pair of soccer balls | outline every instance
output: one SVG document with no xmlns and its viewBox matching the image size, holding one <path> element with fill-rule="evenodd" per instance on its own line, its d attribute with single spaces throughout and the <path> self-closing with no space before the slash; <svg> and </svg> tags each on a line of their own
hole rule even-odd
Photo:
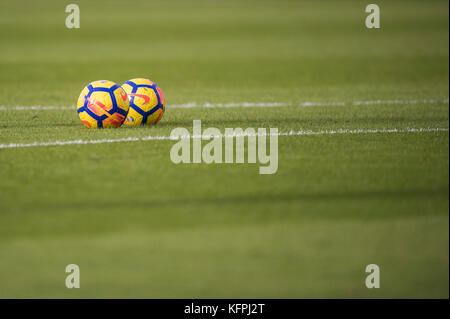
<svg viewBox="0 0 450 319">
<path fill-rule="evenodd" d="M 82 91 L 77 102 L 77 113 L 82 123 L 89 128 L 97 128 L 118 127 L 123 124 L 129 126 L 142 125 L 146 124 L 153 125 L 159 121 L 165 112 L 165 98 L 159 87 L 153 82 L 147 79 L 141 78 L 136 78 L 128 81 L 120 86 L 114 82 L 105 80 L 95 81 L 87 85 Z"/>
</svg>

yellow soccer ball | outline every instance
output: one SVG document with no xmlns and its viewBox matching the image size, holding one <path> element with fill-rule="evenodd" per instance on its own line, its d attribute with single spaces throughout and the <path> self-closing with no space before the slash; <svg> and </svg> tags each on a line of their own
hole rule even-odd
<svg viewBox="0 0 450 319">
<path fill-rule="evenodd" d="M 122 125 L 127 115 L 129 108 L 129 101 L 126 92 L 117 84 L 111 81 L 103 80 L 95 81 L 87 85 L 82 91 L 77 102 L 77 113 L 82 123 L 89 128 L 97 128 L 118 127 Z"/>
<path fill-rule="evenodd" d="M 159 121 L 165 112 L 165 98 L 159 87 L 153 82 L 147 79 L 141 78 L 136 78 L 128 81 L 123 84 L 122 87 L 128 95 L 130 104 L 130 107 L 124 124 L 132 126 L 135 125 L 145 125 L 143 124 L 154 125 Z"/>
</svg>

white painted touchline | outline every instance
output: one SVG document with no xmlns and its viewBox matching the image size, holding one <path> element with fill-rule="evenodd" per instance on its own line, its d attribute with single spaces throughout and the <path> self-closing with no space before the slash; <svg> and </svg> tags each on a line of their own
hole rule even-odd
<svg viewBox="0 0 450 319">
<path fill-rule="evenodd" d="M 300 107 L 323 106 L 347 106 L 374 105 L 385 104 L 389 105 L 398 104 L 434 104 L 438 103 L 449 104 L 449 98 L 445 99 L 402 100 L 378 100 L 356 101 L 327 102 L 289 102 L 273 103 L 263 102 L 255 103 L 251 102 L 229 103 L 206 103 L 200 104 L 192 102 L 192 103 L 168 105 L 168 108 L 219 108 L 248 107 L 284 107 L 289 106 Z"/>
<path fill-rule="evenodd" d="M 436 104 L 438 103 L 449 104 L 449 98 L 444 99 L 424 99 L 402 100 L 394 99 L 396 100 L 378 100 L 356 101 L 326 102 L 246 102 L 224 103 L 198 103 L 194 102 L 182 104 L 168 104 L 167 108 L 234 108 L 243 107 L 241 108 L 266 107 L 289 107 L 287 106 L 300 107 L 327 106 L 351 106 L 374 105 L 395 105 L 418 104 Z M 38 110 L 75 110 L 76 106 L 39 106 L 0 106 L 0 111 L 15 111 Z"/>
<path fill-rule="evenodd" d="M 209 138 L 214 136 L 204 136 L 187 135 L 176 138 L 172 138 L 169 136 L 156 136 L 136 137 L 132 137 L 113 139 L 83 140 L 55 141 L 26 143 L 20 143 L 0 144 L 0 149 L 22 148 L 33 147 L 53 146 L 74 145 L 96 144 L 130 142 L 161 140 L 176 140 L 184 138 Z M 347 129 L 331 130 L 313 131 L 297 130 L 292 130 L 288 132 L 280 132 L 275 135 L 280 136 L 298 136 L 321 135 L 357 134 L 397 133 L 414 133 L 437 132 L 448 132 L 450 128 L 409 128 L 405 129 L 357 129 L 353 130 Z M 219 137 L 257 136 L 267 136 L 271 135 L 270 133 L 260 134 L 256 133 L 254 134 L 245 134 L 219 135 Z"/>
<path fill-rule="evenodd" d="M 0 106 L 0 111 L 18 111 L 37 110 L 76 110 L 76 106 Z"/>
</svg>

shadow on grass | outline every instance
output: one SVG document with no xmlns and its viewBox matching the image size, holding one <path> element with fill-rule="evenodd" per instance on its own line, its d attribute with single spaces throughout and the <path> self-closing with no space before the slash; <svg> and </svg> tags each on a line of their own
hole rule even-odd
<svg viewBox="0 0 450 319">
<path fill-rule="evenodd" d="M 60 123 L 50 124 L 46 123 L 29 125 L 26 122 L 21 124 L 15 125 L 2 125 L 1 124 L 0 129 L 15 129 L 42 128 L 47 129 L 57 127 L 55 128 L 62 127 L 81 127 L 84 125 L 81 123 Z"/>
<path fill-rule="evenodd" d="M 49 203 L 37 203 L 29 210 L 81 210 L 79 211 L 95 209 L 103 210 L 114 209 L 121 209 L 125 210 L 138 208 L 148 210 L 159 208 L 167 208 L 171 207 L 175 208 L 188 206 L 192 207 L 215 206 L 221 207 L 230 206 L 230 210 L 234 209 L 236 205 L 249 205 L 253 207 L 256 204 L 261 204 L 297 202 L 313 203 L 317 202 L 324 203 L 328 201 L 334 202 L 343 201 L 378 200 L 390 200 L 394 199 L 403 200 L 411 198 L 441 197 L 448 196 L 448 188 L 440 188 L 436 189 L 416 189 L 361 191 L 341 192 L 319 193 L 293 193 L 271 194 L 264 194 L 238 195 L 219 197 L 170 198 L 164 199 L 150 199 L 127 201 L 92 201 L 88 200 L 81 202 Z"/>
</svg>

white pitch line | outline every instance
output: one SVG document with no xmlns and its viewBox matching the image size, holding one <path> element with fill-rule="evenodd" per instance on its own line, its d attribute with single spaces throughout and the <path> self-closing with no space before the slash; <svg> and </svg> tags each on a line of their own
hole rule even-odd
<svg viewBox="0 0 450 319">
<path fill-rule="evenodd" d="M 37 110 L 76 110 L 76 106 L 8 106 L 0 106 L 0 111 L 18 111 Z"/>
<path fill-rule="evenodd" d="M 225 103 L 198 103 L 194 102 L 182 104 L 168 104 L 166 108 L 236 108 L 271 107 L 286 107 L 291 106 L 295 107 L 334 106 L 352 106 L 375 105 L 382 105 L 380 104 L 393 105 L 420 104 L 436 104 L 438 103 L 449 104 L 449 99 L 432 99 L 396 100 L 378 100 L 356 101 L 326 102 L 247 102 Z M 75 110 L 76 106 L 0 106 L 0 111 L 15 111 L 38 110 Z"/>
<path fill-rule="evenodd" d="M 437 132 L 448 132 L 450 128 L 409 128 L 407 129 L 358 129 L 354 130 L 346 129 L 333 130 L 311 131 L 300 130 L 296 131 L 292 130 L 288 132 L 281 132 L 274 134 L 267 133 L 259 134 L 238 134 L 226 135 L 222 134 L 217 137 L 260 136 L 268 136 L 272 135 L 281 136 L 299 136 L 322 135 L 358 134 L 398 133 L 414 133 Z M 136 137 L 132 137 L 113 139 L 83 140 L 53 141 L 46 142 L 20 143 L 0 144 L 0 149 L 24 148 L 31 147 L 56 146 L 71 145 L 99 144 L 110 143 L 133 142 L 142 141 L 165 140 L 177 140 L 187 138 L 210 138 L 214 136 L 205 135 L 201 136 L 189 135 L 174 138 L 169 136 L 156 136 Z"/>
<path fill-rule="evenodd" d="M 376 105 L 385 104 L 389 105 L 400 104 L 434 104 L 438 103 L 449 104 L 449 98 L 445 99 L 402 100 L 378 100 L 356 101 L 327 102 L 301 102 L 297 103 L 295 102 L 270 103 L 264 102 L 254 103 L 250 102 L 230 103 L 206 103 L 200 104 L 192 102 L 192 103 L 169 105 L 168 108 L 219 108 L 248 107 L 285 107 L 289 106 L 300 107 L 323 106 L 347 106 Z"/>
</svg>

